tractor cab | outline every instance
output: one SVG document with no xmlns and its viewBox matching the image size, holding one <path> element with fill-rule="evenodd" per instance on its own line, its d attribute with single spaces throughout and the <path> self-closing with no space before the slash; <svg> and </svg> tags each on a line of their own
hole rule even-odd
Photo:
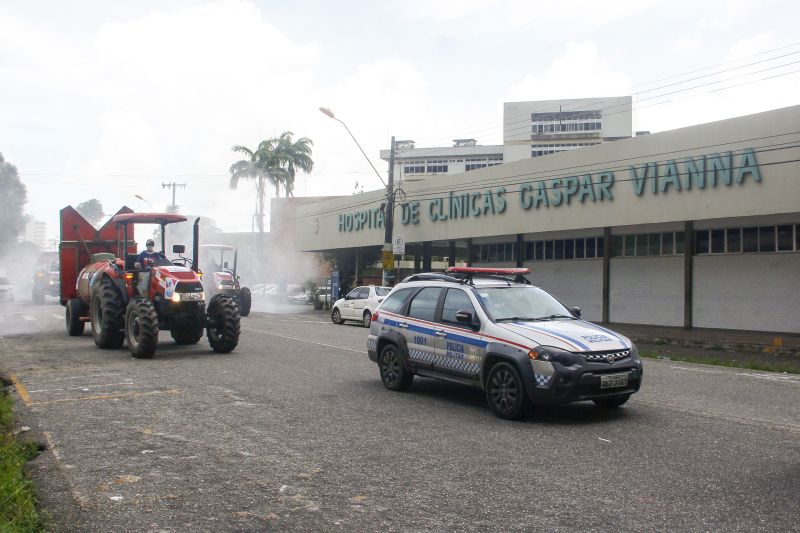
<svg viewBox="0 0 800 533">
<path fill-rule="evenodd" d="M 218 294 L 227 294 L 233 296 L 239 306 L 240 316 L 248 316 L 250 311 L 252 299 L 250 289 L 246 287 L 241 287 L 240 278 L 237 272 L 238 254 L 238 248 L 221 244 L 205 244 L 200 246 L 200 260 L 207 274 L 203 281 L 206 292 L 211 296 Z"/>
</svg>

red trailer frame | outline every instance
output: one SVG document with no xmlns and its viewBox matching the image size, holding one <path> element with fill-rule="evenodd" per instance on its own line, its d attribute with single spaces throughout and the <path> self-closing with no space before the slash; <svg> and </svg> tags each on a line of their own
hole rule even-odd
<svg viewBox="0 0 800 533">
<path fill-rule="evenodd" d="M 97 253 L 112 253 L 116 258 L 123 257 L 128 253 L 136 253 L 137 245 L 133 238 L 133 226 L 120 226 L 113 223 L 114 216 L 98 230 L 70 205 L 60 210 L 60 240 L 59 249 L 60 271 L 60 304 L 64 306 L 69 299 L 78 297 L 77 288 L 77 276 L 83 268 L 91 263 L 91 255 Z M 133 209 L 123 206 L 115 215 L 133 213 Z M 123 253 L 121 242 L 128 242 L 127 250 Z"/>
</svg>

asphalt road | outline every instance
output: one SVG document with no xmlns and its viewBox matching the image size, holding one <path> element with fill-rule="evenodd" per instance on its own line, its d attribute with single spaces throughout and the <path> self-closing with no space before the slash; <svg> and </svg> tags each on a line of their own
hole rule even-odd
<svg viewBox="0 0 800 533">
<path fill-rule="evenodd" d="M 587 403 L 539 410 L 522 422 L 507 422 L 493 417 L 479 390 L 418 378 L 408 394 L 385 391 L 365 351 L 366 330 L 355 325 L 335 326 L 323 314 L 308 312 L 292 315 L 256 314 L 244 320 L 240 345 L 231 355 L 214 354 L 204 339 L 195 347 L 177 347 L 165 334 L 154 360 L 133 360 L 125 349 L 108 351 L 96 349 L 89 335 L 70 339 L 63 330 L 62 307 L 0 304 L 0 370 L 16 379 L 20 421 L 48 446 L 30 468 L 55 531 L 115 532 L 333 531 L 798 531 L 800 489 L 800 378 L 792 376 L 663 361 L 646 360 L 644 388 L 622 409 L 607 412 Z"/>
</svg>

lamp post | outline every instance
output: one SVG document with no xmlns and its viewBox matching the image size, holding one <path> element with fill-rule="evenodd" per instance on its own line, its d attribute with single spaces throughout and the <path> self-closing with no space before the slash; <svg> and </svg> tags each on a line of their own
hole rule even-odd
<svg viewBox="0 0 800 533">
<path fill-rule="evenodd" d="M 133 195 L 138 199 L 142 201 L 147 204 L 150 208 L 154 210 L 153 206 L 150 203 L 150 202 L 145 199 L 145 198 L 138 194 Z"/>
<path fill-rule="evenodd" d="M 347 126 L 342 120 L 338 119 L 330 109 L 321 107 L 318 109 L 327 116 L 337 121 L 343 125 L 383 184 L 386 186 L 386 200 L 384 204 L 384 240 L 382 254 L 382 285 L 387 286 L 389 283 L 389 277 L 394 266 L 394 259 L 392 243 L 393 235 L 393 216 L 395 200 L 394 177 L 395 137 L 391 138 L 390 154 L 388 178 L 388 183 L 384 181 L 361 146 Z"/>
</svg>

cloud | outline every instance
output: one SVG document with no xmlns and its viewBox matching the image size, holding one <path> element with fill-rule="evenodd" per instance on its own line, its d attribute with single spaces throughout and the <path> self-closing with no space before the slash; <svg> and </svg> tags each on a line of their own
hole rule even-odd
<svg viewBox="0 0 800 533">
<path fill-rule="evenodd" d="M 529 73 L 516 83 L 510 86 L 502 97 L 503 102 L 608 96 L 619 96 L 629 94 L 631 83 L 630 76 L 616 71 L 601 56 L 598 46 L 589 40 L 585 42 L 568 42 L 562 55 L 554 59 L 550 66 L 542 73 Z"/>
</svg>

